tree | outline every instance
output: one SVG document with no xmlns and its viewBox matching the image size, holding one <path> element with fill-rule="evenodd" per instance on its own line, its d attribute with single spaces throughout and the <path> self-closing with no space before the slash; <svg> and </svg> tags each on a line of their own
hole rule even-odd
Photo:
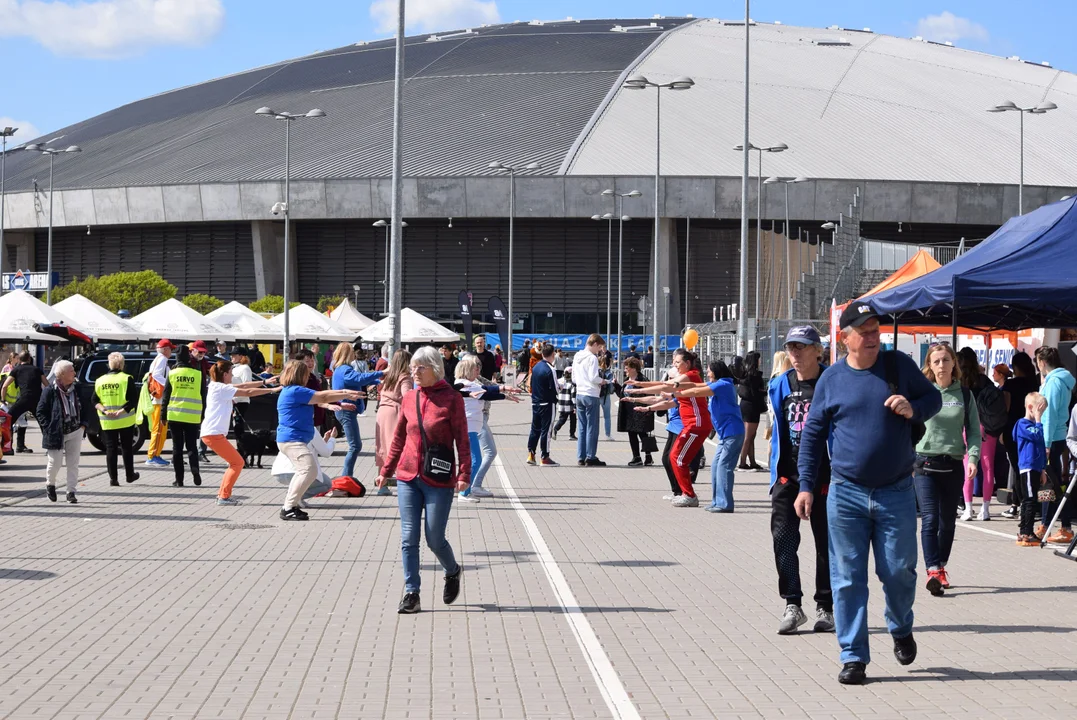
<svg viewBox="0 0 1077 720">
<path fill-rule="evenodd" d="M 319 298 L 316 308 L 321 313 L 331 312 L 331 308 L 335 308 L 341 304 L 343 300 L 343 297 L 339 295 L 330 296 L 324 295 Z"/>
<path fill-rule="evenodd" d="M 193 309 L 200 314 L 205 315 L 223 306 L 224 302 L 213 296 L 201 293 L 194 293 L 184 297 L 182 301 L 183 304 Z"/>
<path fill-rule="evenodd" d="M 89 276 L 82 280 L 76 278 L 53 293 L 54 300 L 58 301 L 77 293 L 82 295 L 114 313 L 126 308 L 133 316 L 139 314 L 175 296 L 178 289 L 153 270 L 144 270 L 136 272 L 119 272 L 99 277 Z"/>
<path fill-rule="evenodd" d="M 249 304 L 249 308 L 259 313 L 266 314 L 279 314 L 283 312 L 284 305 L 282 296 L 276 295 L 267 295 Z M 291 309 L 300 304 L 294 300 L 290 305 Z"/>
</svg>

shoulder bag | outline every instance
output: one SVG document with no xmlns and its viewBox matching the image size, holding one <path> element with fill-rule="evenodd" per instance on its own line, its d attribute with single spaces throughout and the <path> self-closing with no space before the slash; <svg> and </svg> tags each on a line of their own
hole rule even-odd
<svg viewBox="0 0 1077 720">
<path fill-rule="evenodd" d="M 455 455 L 451 447 L 441 444 L 429 444 L 423 425 L 421 412 L 420 389 L 416 387 L 416 413 L 421 439 L 420 451 L 422 455 L 422 475 L 432 481 L 442 483 L 451 483 L 454 475 Z"/>
</svg>

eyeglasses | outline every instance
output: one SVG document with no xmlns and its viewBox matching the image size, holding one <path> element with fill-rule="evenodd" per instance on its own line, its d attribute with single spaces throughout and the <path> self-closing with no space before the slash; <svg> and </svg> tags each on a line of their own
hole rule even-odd
<svg viewBox="0 0 1077 720">
<path fill-rule="evenodd" d="M 430 367 L 425 365 L 416 364 L 411 366 L 411 370 L 414 372 L 425 371 L 432 369 Z"/>
</svg>

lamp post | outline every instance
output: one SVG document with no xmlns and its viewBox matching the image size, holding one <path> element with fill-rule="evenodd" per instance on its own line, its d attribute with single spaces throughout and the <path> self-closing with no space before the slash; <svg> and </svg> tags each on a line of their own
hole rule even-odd
<svg viewBox="0 0 1077 720">
<path fill-rule="evenodd" d="M 623 223 L 632 219 L 628 216 L 623 214 L 623 201 L 625 197 L 636 198 L 642 195 L 641 191 L 635 190 L 624 193 L 617 193 L 612 189 L 605 189 L 601 195 L 613 198 L 619 221 L 618 271 L 617 336 L 616 356 L 618 368 L 621 368 L 622 323 L 622 306 L 623 292 L 622 288 L 623 268 Z"/>
<path fill-rule="evenodd" d="M 7 138 L 12 136 L 17 132 L 18 128 L 8 127 L 0 128 L 0 278 L 2 278 L 3 266 L 4 240 L 4 217 L 5 195 L 6 149 Z M 0 281 L 0 295 L 5 291 Z"/>
<path fill-rule="evenodd" d="M 788 149 L 787 145 L 783 143 L 769 147 L 759 147 L 749 142 L 748 149 L 758 151 L 757 201 L 756 264 L 755 303 L 755 315 L 758 320 L 761 311 L 760 306 L 761 248 L 761 221 L 762 199 L 762 152 L 775 153 L 782 152 Z M 744 145 L 736 145 L 733 150 L 740 152 L 744 151 Z"/>
<path fill-rule="evenodd" d="M 739 265 L 739 291 L 738 295 L 739 311 L 737 318 L 737 350 L 739 355 L 744 356 L 747 350 L 747 322 L 745 311 L 747 304 L 748 205 L 750 161 L 749 143 L 750 97 L 750 31 L 751 27 L 750 0 L 745 0 L 744 25 L 744 93 L 742 151 L 741 223 L 740 234 Z"/>
<path fill-rule="evenodd" d="M 787 295 L 787 316 L 789 320 L 793 319 L 793 312 L 792 301 L 793 295 L 791 271 L 790 245 L 791 243 L 789 209 L 789 185 L 806 182 L 807 178 L 799 176 L 791 179 L 784 179 L 776 177 L 772 177 L 767 179 L 764 184 L 782 183 L 785 188 L 785 223 L 786 251 L 785 256 Z"/>
<path fill-rule="evenodd" d="M 46 304 L 51 305 L 52 270 L 53 248 L 53 222 L 54 168 L 55 156 L 62 153 L 81 153 L 81 148 L 75 144 L 63 149 L 50 148 L 42 144 L 36 143 L 28 145 L 23 149 L 30 151 L 35 151 L 49 156 L 49 214 L 47 260 L 46 295 Z"/>
<path fill-rule="evenodd" d="M 661 124 L 661 89 L 688 90 L 694 86 L 694 80 L 685 76 L 680 76 L 667 83 L 653 83 L 641 74 L 634 74 L 624 82 L 623 87 L 627 89 L 642 90 L 651 87 L 656 88 L 656 153 L 654 215 L 655 222 L 653 243 L 654 249 L 653 304 L 653 342 L 654 352 L 657 353 L 660 346 L 658 326 L 659 300 L 659 269 L 660 265 L 659 248 L 660 222 Z"/>
<path fill-rule="evenodd" d="M 1055 103 L 1047 101 L 1031 107 L 1019 107 L 1012 101 L 1008 100 L 987 110 L 994 113 L 1012 111 L 1020 112 L 1020 156 L 1019 201 L 1018 215 L 1023 215 L 1024 156 L 1024 114 L 1043 114 L 1058 107 Z"/>
<path fill-rule="evenodd" d="M 514 245 L 515 188 L 515 178 L 517 173 L 525 171 L 533 171 L 541 168 L 541 164 L 537 162 L 532 162 L 524 166 L 511 166 L 498 161 L 493 161 L 488 165 L 489 169 L 499 172 L 508 172 L 510 179 L 509 228 L 509 253 L 507 309 L 508 319 L 505 343 L 507 357 L 511 357 L 513 350 L 512 346 L 513 316 L 513 279 Z"/>
<path fill-rule="evenodd" d="M 608 256 L 607 271 L 607 301 L 606 331 L 607 337 L 610 333 L 611 317 L 611 311 L 612 259 L 612 222 L 614 215 L 608 212 L 602 215 L 593 215 L 591 219 L 597 221 L 608 220 Z"/>
<path fill-rule="evenodd" d="M 319 109 L 315 108 L 305 113 L 293 113 L 282 111 L 276 111 L 268 107 L 263 106 L 256 110 L 255 114 L 265 116 L 284 121 L 285 129 L 285 199 L 281 211 L 284 217 L 284 267 L 283 290 L 283 361 L 285 365 L 290 359 L 289 341 L 290 337 L 289 313 L 290 289 L 290 139 L 290 130 L 292 122 L 305 118 L 321 118 L 326 117 L 326 113 Z"/>
<path fill-rule="evenodd" d="M 381 283 L 383 286 L 383 316 L 388 315 L 388 300 L 389 272 L 390 238 L 389 229 L 392 222 L 380 219 L 373 223 L 373 227 L 385 228 L 385 258 L 383 279 Z M 404 228 L 408 226 L 407 222 L 401 220 L 401 227 Z"/>
<path fill-rule="evenodd" d="M 355 302 L 355 306 L 357 310 L 359 303 L 359 298 L 360 286 L 356 284 L 352 286 L 354 294 Z"/>
</svg>

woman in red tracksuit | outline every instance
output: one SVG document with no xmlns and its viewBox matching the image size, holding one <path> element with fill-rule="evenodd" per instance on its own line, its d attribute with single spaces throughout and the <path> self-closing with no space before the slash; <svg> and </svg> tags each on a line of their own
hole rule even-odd
<svg viewBox="0 0 1077 720">
<path fill-rule="evenodd" d="M 694 397 L 690 398 L 678 398 L 680 416 L 683 423 L 683 429 L 674 441 L 670 455 L 673 471 L 683 494 L 674 498 L 671 504 L 675 507 L 698 507 L 698 499 L 692 487 L 691 466 L 697 455 L 702 451 L 704 443 L 712 430 L 712 421 L 704 398 Z M 675 351 L 673 357 L 673 367 L 678 375 L 670 382 L 675 390 L 681 384 L 703 383 L 698 356 L 683 348 Z"/>
</svg>

